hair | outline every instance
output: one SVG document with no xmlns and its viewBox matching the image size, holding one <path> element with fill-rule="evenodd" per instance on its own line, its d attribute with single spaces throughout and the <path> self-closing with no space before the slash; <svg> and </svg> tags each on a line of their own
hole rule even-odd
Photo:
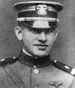
<svg viewBox="0 0 75 88">
<path fill-rule="evenodd" d="M 24 26 L 24 22 L 19 22 L 18 20 L 18 26 L 23 27 Z"/>
</svg>

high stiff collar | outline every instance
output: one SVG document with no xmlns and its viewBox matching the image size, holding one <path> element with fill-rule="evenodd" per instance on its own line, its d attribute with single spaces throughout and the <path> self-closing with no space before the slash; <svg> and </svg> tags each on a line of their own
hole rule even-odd
<svg viewBox="0 0 75 88">
<path fill-rule="evenodd" d="M 31 67 L 35 66 L 38 67 L 43 67 L 47 66 L 51 63 L 49 55 L 42 57 L 41 57 L 37 59 L 35 59 L 35 58 L 30 56 L 26 54 L 22 51 L 21 52 L 19 56 L 19 60 L 21 63 Z"/>
</svg>

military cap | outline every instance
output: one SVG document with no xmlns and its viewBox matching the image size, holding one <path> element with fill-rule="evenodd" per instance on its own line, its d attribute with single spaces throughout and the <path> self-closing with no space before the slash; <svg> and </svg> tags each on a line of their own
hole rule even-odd
<svg viewBox="0 0 75 88">
<path fill-rule="evenodd" d="M 56 27 L 56 26 L 59 21 L 58 16 L 58 12 L 59 12 L 63 9 L 63 5 L 57 2 L 49 1 L 44 0 L 46 1 L 39 1 L 41 0 L 36 1 L 38 0 L 34 1 L 36 0 L 30 1 L 23 0 L 23 3 L 22 1 L 14 4 L 13 6 L 16 10 L 18 13 L 17 21 L 20 22 L 24 22 L 26 26 L 33 28 L 50 28 L 54 26 Z"/>
</svg>

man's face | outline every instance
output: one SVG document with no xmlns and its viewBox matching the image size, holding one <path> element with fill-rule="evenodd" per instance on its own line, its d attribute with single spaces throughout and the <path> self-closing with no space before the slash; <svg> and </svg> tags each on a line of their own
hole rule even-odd
<svg viewBox="0 0 75 88">
<path fill-rule="evenodd" d="M 55 39 L 57 35 L 57 34 L 56 30 L 52 32 L 50 30 L 52 29 L 33 29 L 25 27 L 22 29 L 21 35 L 20 33 L 21 37 L 22 38 L 18 40 L 23 40 L 24 45 L 24 49 L 30 54 L 36 56 L 43 56 L 49 54 L 50 51 L 54 41 L 55 41 Z"/>
</svg>

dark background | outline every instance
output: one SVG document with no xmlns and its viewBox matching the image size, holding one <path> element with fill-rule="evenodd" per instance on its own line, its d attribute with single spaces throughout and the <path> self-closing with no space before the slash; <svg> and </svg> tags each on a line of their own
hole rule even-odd
<svg viewBox="0 0 75 88">
<path fill-rule="evenodd" d="M 64 5 L 64 9 L 63 11 L 59 13 L 60 23 L 59 27 L 58 28 L 60 31 L 56 41 L 55 42 L 53 46 L 51 51 L 51 55 L 52 59 L 56 59 L 63 62 L 64 63 L 69 65 L 75 67 L 75 0 L 56 0 L 54 1 L 59 1 Z M 18 0 L 0 0 L 0 58 L 6 58 L 10 56 L 12 57 L 13 56 L 18 56 L 22 46 L 21 42 L 17 40 L 16 35 L 15 37 L 14 29 L 17 24 L 16 19 L 17 14 L 12 7 L 13 3 L 17 1 L 20 1 Z"/>
</svg>

